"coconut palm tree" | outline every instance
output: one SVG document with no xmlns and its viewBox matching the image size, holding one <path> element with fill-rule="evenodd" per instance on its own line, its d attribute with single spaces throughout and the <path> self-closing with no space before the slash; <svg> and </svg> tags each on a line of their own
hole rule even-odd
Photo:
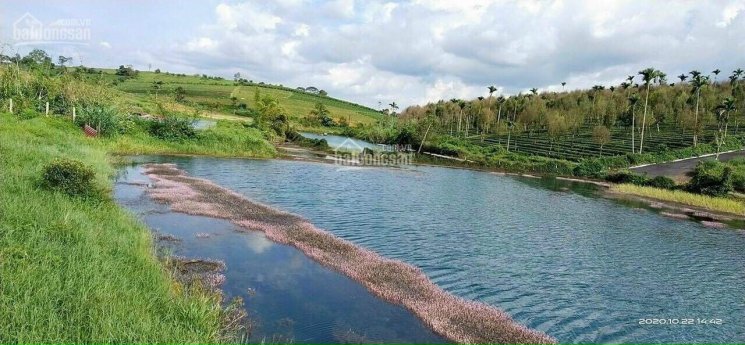
<svg viewBox="0 0 745 345">
<path fill-rule="evenodd" d="M 538 89 L 536 88 L 531 88 L 530 90 L 532 94 L 533 95 L 537 95 L 538 91 Z"/>
<path fill-rule="evenodd" d="M 660 82 L 664 81 L 665 74 L 660 71 L 653 68 L 648 68 L 638 72 L 638 74 L 642 76 L 642 79 L 645 85 L 646 91 L 645 101 L 644 108 L 644 113 L 642 123 L 640 138 L 639 153 L 643 153 L 644 133 L 645 133 L 646 121 L 650 89 L 651 84 L 655 82 Z"/>
<path fill-rule="evenodd" d="M 692 77 L 691 84 L 693 87 L 692 92 L 694 92 L 696 96 L 695 110 L 694 121 L 694 127 L 693 144 L 695 148 L 697 146 L 698 132 L 698 118 L 700 99 L 700 93 L 702 88 L 709 84 L 709 76 L 705 76 L 700 73 L 693 73 L 698 71 L 692 71 L 691 73 Z"/>
<path fill-rule="evenodd" d="M 685 74 L 681 74 L 677 77 L 680 79 L 681 83 L 686 81 L 685 80 L 689 77 Z"/>
<path fill-rule="evenodd" d="M 561 82 L 562 90 L 563 92 L 566 84 L 566 82 Z"/>
<path fill-rule="evenodd" d="M 717 81 L 717 78 L 721 71 L 720 69 L 716 69 L 711 72 L 715 75 L 714 79 L 714 83 L 718 82 Z"/>
</svg>

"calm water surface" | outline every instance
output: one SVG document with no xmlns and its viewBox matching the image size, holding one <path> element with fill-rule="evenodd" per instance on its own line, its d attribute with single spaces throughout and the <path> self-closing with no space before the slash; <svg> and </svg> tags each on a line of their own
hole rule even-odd
<svg viewBox="0 0 745 345">
<path fill-rule="evenodd" d="M 546 332 L 563 342 L 645 342 L 664 343 L 687 342 L 745 342 L 745 234 L 739 230 L 706 228 L 698 223 L 667 218 L 648 210 L 597 197 L 590 186 L 535 179 L 520 179 L 473 171 L 431 167 L 413 167 L 405 169 L 345 168 L 324 164 L 288 161 L 234 160 L 202 158 L 166 158 L 195 176 L 209 179 L 254 199 L 304 216 L 320 227 L 387 257 L 398 259 L 418 266 L 437 284 L 456 295 L 498 306 L 527 326 Z M 684 319 L 723 319 L 722 325 L 638 325 L 642 318 Z"/>
<path fill-rule="evenodd" d="M 166 247 L 172 254 L 194 258 L 210 258 L 226 262 L 226 282 L 222 287 L 228 299 L 241 296 L 254 326 L 250 342 L 287 343 L 441 343 L 445 341 L 425 327 L 418 319 L 405 309 L 385 302 L 371 295 L 364 287 L 344 276 L 321 266 L 294 248 L 270 242 L 262 233 L 242 231 L 228 221 L 170 212 L 167 206 L 154 203 L 146 196 L 144 187 L 118 183 L 115 189 L 115 198 L 123 205 L 133 211 L 150 227 L 158 233 L 174 235 L 182 241 Z M 147 181 L 138 168 L 129 168 L 120 176 L 119 182 Z M 198 238 L 197 234 L 209 234 L 209 238 Z"/>
<path fill-rule="evenodd" d="M 326 140 L 330 148 L 346 151 L 362 151 L 365 147 L 374 150 L 380 150 L 384 147 L 365 141 L 344 136 L 330 135 L 322 135 L 306 132 L 299 132 L 303 137 L 313 139 L 322 139 Z"/>
</svg>

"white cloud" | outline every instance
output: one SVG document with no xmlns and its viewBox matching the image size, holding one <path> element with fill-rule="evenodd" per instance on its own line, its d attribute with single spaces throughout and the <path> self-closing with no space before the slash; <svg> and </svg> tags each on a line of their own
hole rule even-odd
<svg viewBox="0 0 745 345">
<path fill-rule="evenodd" d="M 100 40 L 99 45 L 104 48 L 109 49 L 111 48 L 111 44 L 109 42 L 105 41 L 101 41 Z"/>
<path fill-rule="evenodd" d="M 283 0 L 279 2 L 251 2 L 217 5 L 213 23 L 205 26 L 198 35 L 158 54 L 168 63 L 228 75 L 238 70 L 252 79 L 287 85 L 313 85 L 326 90 L 332 95 L 371 105 L 395 101 L 403 106 L 424 101 L 485 95 L 487 85 L 497 85 L 505 92 L 514 93 L 533 88 L 558 90 L 563 80 L 572 88 L 619 82 L 627 75 L 649 66 L 655 66 L 673 75 L 692 69 L 709 70 L 719 68 L 725 71 L 745 66 L 745 43 L 740 36 L 745 30 L 745 0 L 722 2 L 683 1 L 673 3 L 667 2 L 614 0 L 600 1 L 561 0 L 555 1 L 466 0 L 406 1 L 401 2 L 340 0 L 320 4 L 304 0 Z"/>
</svg>

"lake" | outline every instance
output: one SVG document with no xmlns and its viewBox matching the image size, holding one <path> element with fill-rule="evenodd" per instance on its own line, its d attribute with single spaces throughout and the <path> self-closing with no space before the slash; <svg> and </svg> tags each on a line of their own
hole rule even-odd
<svg viewBox="0 0 745 345">
<path fill-rule="evenodd" d="M 300 135 L 306 138 L 313 139 L 322 139 L 326 140 L 330 148 L 337 150 L 346 151 L 360 152 L 366 148 L 378 151 L 382 150 L 386 147 L 382 145 L 377 145 L 360 139 L 356 139 L 344 136 L 330 135 L 323 135 L 306 132 L 299 132 Z"/>
<path fill-rule="evenodd" d="M 598 197 L 593 186 L 546 179 L 517 178 L 466 170 L 417 166 L 400 169 L 339 167 L 327 164 L 292 161 L 166 157 L 154 160 L 173 162 L 192 175 L 208 179 L 253 199 L 306 217 L 319 227 L 382 255 L 419 266 L 436 284 L 456 295 L 494 305 L 511 314 L 517 321 L 569 343 L 614 343 L 745 342 L 745 293 L 745 235 L 741 230 L 708 228 L 698 223 L 667 218 L 641 205 Z M 696 319 L 693 325 L 640 324 L 640 319 L 680 320 Z M 701 321 L 721 319 L 721 324 Z"/>
</svg>

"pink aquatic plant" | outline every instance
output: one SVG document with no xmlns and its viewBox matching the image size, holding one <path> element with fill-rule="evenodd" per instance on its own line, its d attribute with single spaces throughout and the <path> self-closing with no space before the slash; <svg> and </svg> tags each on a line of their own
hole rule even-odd
<svg viewBox="0 0 745 345">
<path fill-rule="evenodd" d="M 524 326 L 511 319 L 509 315 L 494 307 L 483 303 L 466 300 L 448 293 L 430 281 L 419 268 L 399 261 L 388 259 L 320 229 L 301 217 L 249 200 L 241 195 L 221 187 L 208 180 L 191 177 L 170 164 L 151 164 L 145 166 L 145 172 L 154 182 L 154 187 L 148 191 L 154 200 L 170 204 L 172 210 L 189 214 L 227 219 L 245 229 L 265 232 L 266 237 L 277 242 L 294 246 L 319 263 L 339 271 L 364 285 L 369 291 L 390 302 L 402 305 L 410 310 L 434 331 L 451 340 L 460 343 L 527 343 L 540 344 L 557 342 L 552 337 Z"/>
</svg>

